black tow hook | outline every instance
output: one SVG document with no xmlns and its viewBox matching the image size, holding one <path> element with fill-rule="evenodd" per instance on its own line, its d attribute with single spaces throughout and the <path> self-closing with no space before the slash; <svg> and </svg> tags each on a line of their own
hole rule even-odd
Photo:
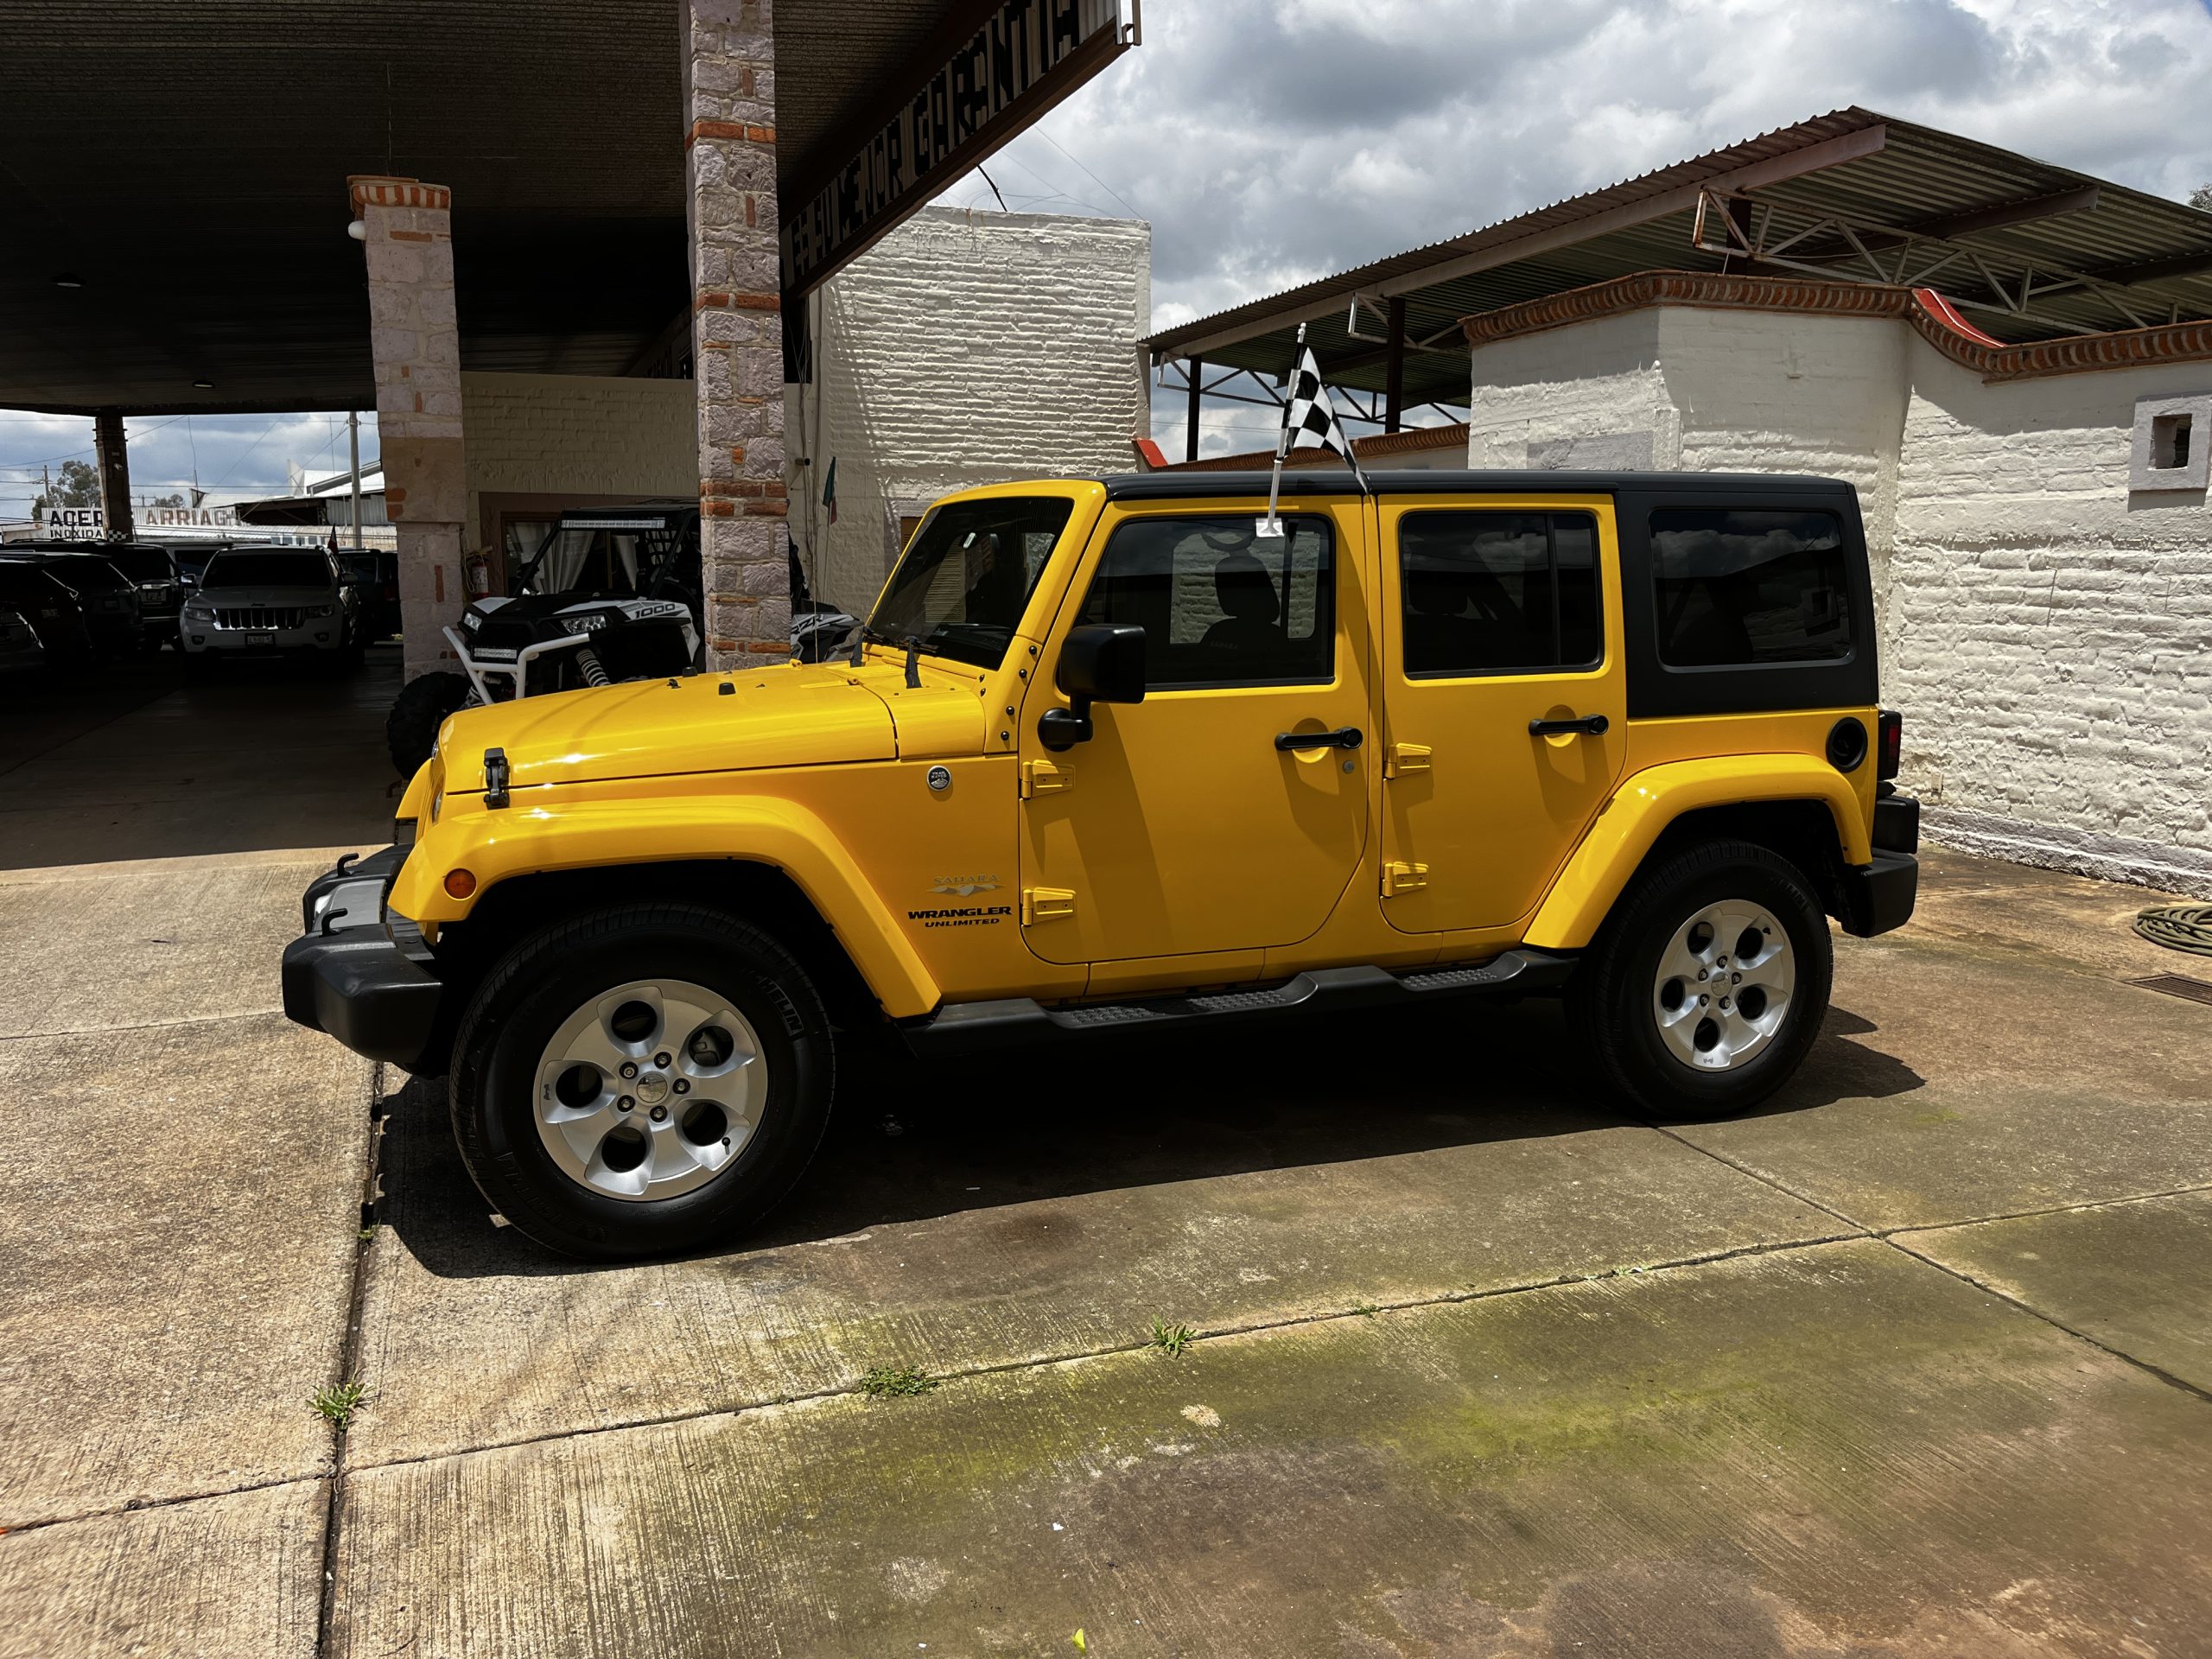
<svg viewBox="0 0 2212 1659">
<path fill-rule="evenodd" d="M 511 798 L 509 790 L 510 767 L 503 748 L 492 747 L 484 752 L 483 765 L 486 782 L 485 802 L 488 809 L 502 809 L 509 806 Z"/>
</svg>

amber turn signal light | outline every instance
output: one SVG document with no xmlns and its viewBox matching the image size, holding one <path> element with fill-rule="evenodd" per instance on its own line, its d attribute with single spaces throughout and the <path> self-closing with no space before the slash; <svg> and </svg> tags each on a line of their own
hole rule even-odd
<svg viewBox="0 0 2212 1659">
<path fill-rule="evenodd" d="M 446 873 L 443 882 L 444 889 L 450 897 L 458 899 L 466 899 L 474 893 L 477 887 L 476 879 L 472 873 L 464 868 L 456 868 Z"/>
</svg>

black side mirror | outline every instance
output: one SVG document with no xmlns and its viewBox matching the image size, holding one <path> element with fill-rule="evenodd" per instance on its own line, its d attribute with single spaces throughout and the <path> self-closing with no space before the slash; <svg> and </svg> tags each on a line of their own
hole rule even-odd
<svg viewBox="0 0 2212 1659">
<path fill-rule="evenodd" d="M 1143 702 L 1146 688 L 1146 631 L 1140 626 L 1123 624 L 1083 625 L 1071 630 L 1063 645 L 1056 677 L 1057 685 L 1074 706 L 1068 709 L 1049 709 L 1039 720 L 1039 739 L 1046 748 L 1058 753 L 1091 738 L 1095 733 L 1090 709 L 1094 702 L 1135 703 Z"/>
</svg>

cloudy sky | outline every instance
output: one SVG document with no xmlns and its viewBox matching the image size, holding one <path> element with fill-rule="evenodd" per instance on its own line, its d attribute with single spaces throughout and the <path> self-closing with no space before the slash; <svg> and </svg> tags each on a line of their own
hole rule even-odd
<svg viewBox="0 0 2212 1659">
<path fill-rule="evenodd" d="M 1856 103 L 2176 198 L 2212 180 L 2212 0 L 1144 0 L 1145 43 L 1000 154 L 988 171 L 1012 208 L 1143 216 L 1154 224 L 1154 322 L 1161 327 L 1614 181 L 1805 117 Z M 133 423 L 133 483 L 168 491 L 198 478 L 218 501 L 282 491 L 289 459 L 316 471 L 345 464 L 343 419 L 319 415 Z M 89 422 L 0 413 L 0 518 L 27 513 L 38 461 L 90 453 Z M 1271 436 L 1265 411 L 1224 404 L 1205 413 L 1207 450 L 1257 448 Z M 1160 397 L 1154 431 L 1171 452 L 1181 444 L 1182 399 Z M 971 175 L 946 200 L 995 209 L 991 188 Z"/>
<path fill-rule="evenodd" d="M 2212 179 L 2212 0 L 1143 0 L 1145 41 L 987 165 L 1013 208 L 1139 213 L 1154 224 L 1154 322 L 1160 327 L 1581 193 L 1818 113 L 1856 104 L 2172 197 Z M 1208 452 L 1264 444 L 1273 434 L 1267 411 L 1225 404 L 1206 413 Z M 1180 395 L 1156 398 L 1155 435 L 1174 454 L 1182 440 Z M 947 200 L 995 207 L 989 188 L 971 177 Z"/>
</svg>

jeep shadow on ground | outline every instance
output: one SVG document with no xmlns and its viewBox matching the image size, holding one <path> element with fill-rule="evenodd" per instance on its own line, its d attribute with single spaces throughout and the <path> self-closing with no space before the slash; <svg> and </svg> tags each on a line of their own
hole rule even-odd
<svg viewBox="0 0 2212 1659">
<path fill-rule="evenodd" d="M 865 1052 L 842 1058 L 834 1121 L 802 1184 L 760 1230 L 712 1255 L 728 1256 L 962 1212 L 1135 1186 L 1379 1158 L 1487 1142 L 1580 1133 L 1643 1121 L 1605 1095 L 1575 1052 L 1556 1002 L 1539 999 L 1512 1007 L 1476 1002 L 1324 1021 L 1289 1019 L 1216 1033 L 1128 1033 L 1019 1049 L 963 1061 L 920 1061 Z M 442 1277 L 574 1274 L 603 1269 L 560 1256 L 493 1224 L 453 1145 L 443 1080 L 411 1079 L 386 1103 L 378 1216 L 429 1270 Z M 1813 1052 L 1793 1082 L 1752 1116 L 1777 1115 L 1888 1097 L 1923 1086 L 1917 1073 L 1866 1040 L 1877 1027 L 1847 1011 L 1833 1008 Z"/>
</svg>

